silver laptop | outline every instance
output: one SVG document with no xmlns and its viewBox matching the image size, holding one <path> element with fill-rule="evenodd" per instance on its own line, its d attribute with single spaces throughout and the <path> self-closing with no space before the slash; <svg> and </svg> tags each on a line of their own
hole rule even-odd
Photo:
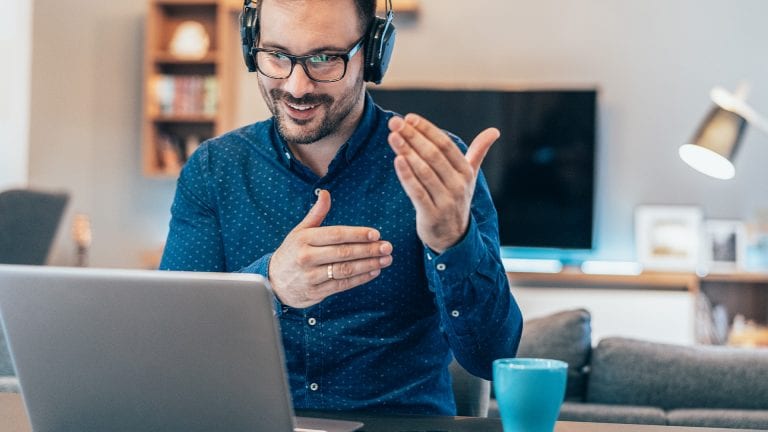
<svg viewBox="0 0 768 432">
<path fill-rule="evenodd" d="M 118 270 L 100 270 L 0 265 L 0 314 L 32 427 L 35 432 L 172 431 L 285 432 L 295 430 L 353 431 L 361 427 L 361 423 L 319 419 L 294 418 L 286 378 L 280 334 L 274 314 L 272 297 L 264 279 L 254 275 Z"/>
</svg>

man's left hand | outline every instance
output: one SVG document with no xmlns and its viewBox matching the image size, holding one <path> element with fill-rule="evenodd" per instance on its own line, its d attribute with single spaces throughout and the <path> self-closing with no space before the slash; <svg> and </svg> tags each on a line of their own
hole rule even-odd
<svg viewBox="0 0 768 432">
<path fill-rule="evenodd" d="M 498 129 L 490 128 L 483 131 L 474 138 L 465 156 L 448 135 L 426 119 L 415 114 L 407 114 L 405 118 L 393 117 L 388 124 L 390 131 L 388 142 L 396 154 L 395 163 L 396 173 L 406 193 L 411 200 L 416 210 L 417 234 L 424 243 L 438 254 L 460 242 L 468 228 L 471 203 L 480 166 L 490 147 L 500 136 Z"/>
</svg>

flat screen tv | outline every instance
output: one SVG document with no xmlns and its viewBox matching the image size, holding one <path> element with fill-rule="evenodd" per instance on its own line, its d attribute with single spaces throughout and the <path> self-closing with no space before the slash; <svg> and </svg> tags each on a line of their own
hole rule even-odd
<svg viewBox="0 0 768 432">
<path fill-rule="evenodd" d="M 501 246 L 509 247 L 589 250 L 593 245 L 593 215 L 594 203 L 597 111 L 597 90 L 486 90 L 403 88 L 370 88 L 369 92 L 381 107 L 404 114 L 410 112 L 419 113 L 443 128 L 457 135 L 469 145 L 472 139 L 486 127 L 494 126 L 500 129 L 501 137 L 492 147 L 482 166 L 498 214 Z"/>
</svg>

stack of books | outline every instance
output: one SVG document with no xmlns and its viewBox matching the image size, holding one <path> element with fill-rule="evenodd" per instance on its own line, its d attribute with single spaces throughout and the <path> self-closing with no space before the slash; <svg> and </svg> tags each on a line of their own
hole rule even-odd
<svg viewBox="0 0 768 432">
<path fill-rule="evenodd" d="M 154 84 L 154 99 L 160 114 L 168 116 L 183 115 L 197 115 L 214 116 L 218 108 L 219 94 L 217 77 L 211 75 L 158 75 Z"/>
</svg>

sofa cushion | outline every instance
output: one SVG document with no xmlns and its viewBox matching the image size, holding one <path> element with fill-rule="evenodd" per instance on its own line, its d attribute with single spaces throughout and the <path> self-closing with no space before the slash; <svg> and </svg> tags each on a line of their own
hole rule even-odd
<svg viewBox="0 0 768 432">
<path fill-rule="evenodd" d="M 596 404 L 585 403 L 565 402 L 561 407 L 559 420 L 564 421 L 594 422 L 607 423 L 640 424 L 663 425 L 667 424 L 665 412 L 660 409 L 655 407 Z"/>
<path fill-rule="evenodd" d="M 586 386 L 587 370 L 591 348 L 591 321 L 589 311 L 582 309 L 577 309 L 557 313 L 550 315 L 525 321 L 517 356 L 522 357 L 556 359 L 568 363 L 568 374 L 566 394 L 566 400 L 583 400 Z"/>
<path fill-rule="evenodd" d="M 655 406 L 667 410 L 682 408 L 757 409 L 768 409 L 768 350 L 705 346 L 682 346 L 649 342 L 623 338 L 608 338 L 601 341 L 592 353 L 591 373 L 587 391 L 587 402 L 596 403 L 648 406 Z"/>
<path fill-rule="evenodd" d="M 669 425 L 680 426 L 720 428 L 761 429 L 765 430 L 768 429 L 768 411 L 764 410 L 743 410 L 681 409 L 669 411 L 667 417 Z"/>
</svg>

